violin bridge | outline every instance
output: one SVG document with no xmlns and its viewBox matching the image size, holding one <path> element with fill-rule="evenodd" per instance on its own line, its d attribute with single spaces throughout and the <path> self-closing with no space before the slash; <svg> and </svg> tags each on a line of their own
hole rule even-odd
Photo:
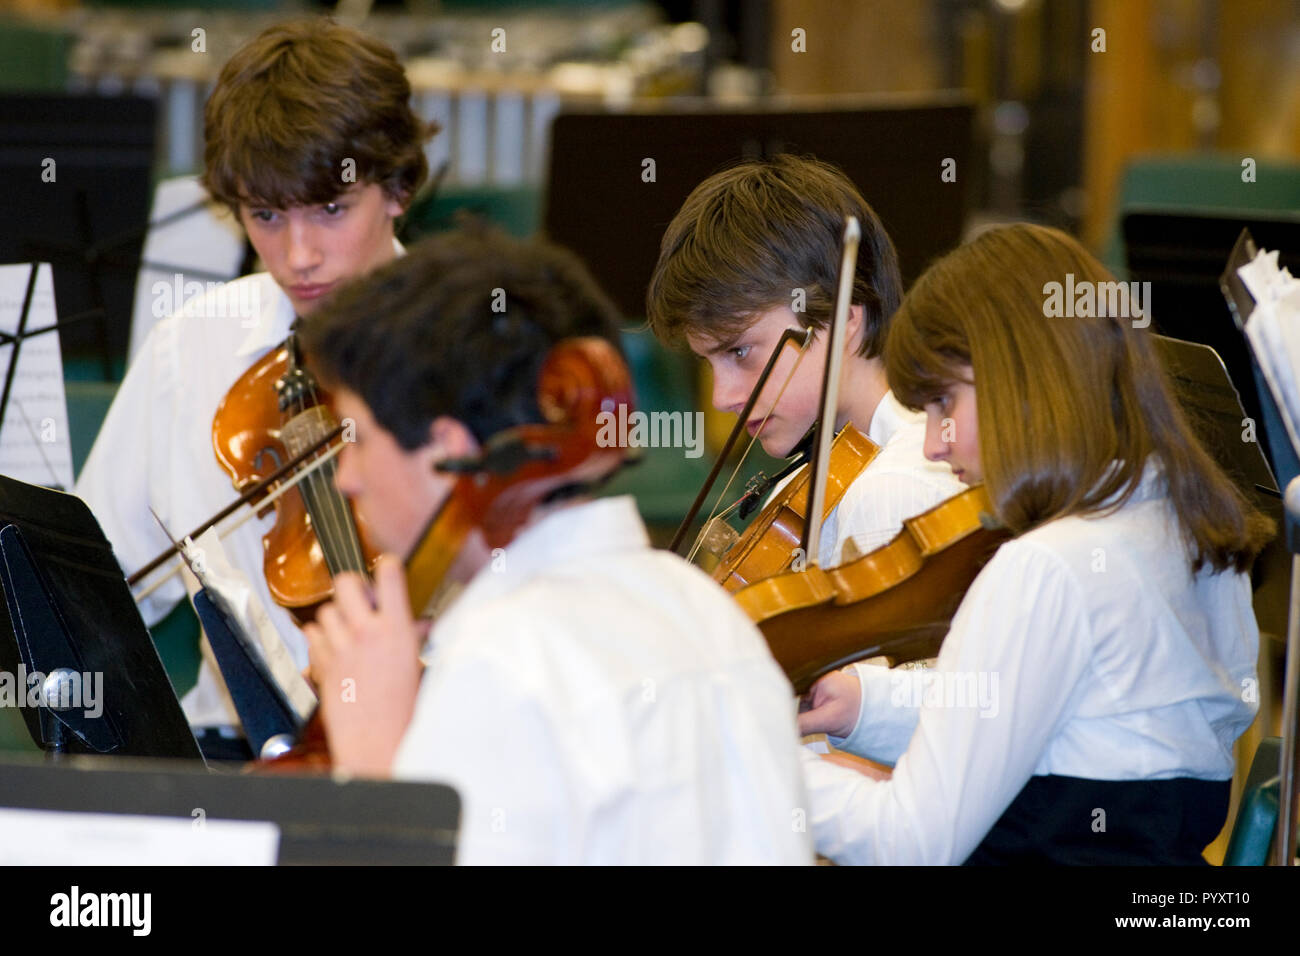
<svg viewBox="0 0 1300 956">
<path fill-rule="evenodd" d="M 707 522 L 702 529 L 697 540 L 697 548 L 720 559 L 734 544 L 739 539 L 739 533 L 724 519 L 720 517 L 714 517 Z"/>
</svg>

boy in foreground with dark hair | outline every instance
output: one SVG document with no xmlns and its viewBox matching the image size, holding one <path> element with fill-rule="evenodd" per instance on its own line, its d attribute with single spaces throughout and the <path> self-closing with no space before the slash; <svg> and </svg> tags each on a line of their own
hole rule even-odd
<svg viewBox="0 0 1300 956">
<path fill-rule="evenodd" d="M 352 773 L 437 780 L 455 785 L 464 803 L 458 861 L 470 863 L 810 863 L 791 690 L 758 633 L 730 597 L 678 557 L 652 548 L 630 497 L 593 500 L 582 495 L 539 503 L 504 549 L 489 550 L 482 527 L 471 530 L 456 558 L 465 587 L 435 621 L 423 660 L 401 561 L 386 557 L 377 568 L 373 600 L 355 574 L 336 578 L 336 598 L 306 630 L 334 765 Z M 354 502 L 386 550 L 408 559 L 454 492 L 459 477 L 438 467 L 474 460 L 509 428 L 549 420 L 538 405 L 539 370 L 555 345 L 578 336 L 616 336 L 612 308 L 574 257 L 553 247 L 487 234 L 450 234 L 428 241 L 345 292 L 304 331 L 304 344 L 357 434 L 343 450 L 336 483 Z"/>
<path fill-rule="evenodd" d="M 428 174 L 423 145 L 431 130 L 410 110 L 410 85 L 393 50 L 362 32 L 319 18 L 277 24 L 247 43 L 225 64 L 205 109 L 205 186 L 242 224 L 265 269 L 195 297 L 153 329 L 127 373 L 77 483 L 76 493 L 91 506 L 125 571 L 134 572 L 171 543 L 150 514 L 151 507 L 172 532 L 184 535 L 234 499 L 231 479 L 213 456 L 213 418 L 219 404 L 239 376 L 286 340 L 296 322 L 309 324 L 313 313 L 337 287 L 402 253 L 393 225 Z M 262 536 L 273 519 L 265 518 L 236 528 L 222 541 L 232 563 L 248 577 L 282 644 L 264 649 L 280 682 L 292 684 L 307 661 L 306 643 L 289 613 L 273 601 L 264 577 Z M 248 757 L 247 747 L 227 729 L 239 722 L 207 647 L 197 686 L 182 702 L 191 724 L 215 728 L 199 736 L 209 756 Z M 139 602 L 144 622 L 152 627 L 186 596 L 182 581 L 175 575 Z"/>
</svg>

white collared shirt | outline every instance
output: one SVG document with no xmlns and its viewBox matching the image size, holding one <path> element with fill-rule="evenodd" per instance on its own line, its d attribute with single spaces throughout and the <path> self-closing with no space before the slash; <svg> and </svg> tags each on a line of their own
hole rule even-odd
<svg viewBox="0 0 1300 956">
<path fill-rule="evenodd" d="M 287 336 L 294 319 L 293 304 L 268 273 L 256 273 L 194 297 L 152 329 L 127 371 L 76 484 L 75 493 L 89 505 L 128 576 L 171 544 L 149 512 L 151 506 L 174 536 L 185 535 L 238 497 L 229 475 L 219 466 L 213 451 L 212 424 L 218 406 L 238 377 Z M 274 522 L 274 516 L 250 520 L 222 539 L 229 559 L 248 577 L 299 670 L 308 664 L 306 641 L 289 614 L 272 600 L 263 573 L 264 550 L 261 539 Z M 239 724 L 218 672 L 205 653 L 196 687 L 181 702 L 193 726 Z M 153 626 L 187 595 L 181 576 L 175 575 L 138 605 L 145 624 Z M 233 304 L 256 307 L 241 315 L 231 315 Z M 394 240 L 396 254 L 405 252 Z"/>
<path fill-rule="evenodd" d="M 891 684 L 887 698 L 881 687 L 864 695 L 858 726 L 842 746 L 865 755 L 878 754 L 870 727 L 878 719 L 912 712 L 920 695 L 919 720 L 889 782 L 877 782 L 804 752 L 817 850 L 838 861 L 862 863 L 962 863 L 1032 776 L 1050 774 L 1101 780 L 1228 779 L 1233 771 L 1233 743 L 1254 719 L 1258 635 L 1248 574 L 1191 572 L 1160 470 L 1149 465 L 1138 492 L 1111 516 L 1058 518 L 1004 544 L 977 578 L 959 607 L 933 673 L 860 668 Z"/>
<path fill-rule="evenodd" d="M 477 575 L 435 627 L 415 713 L 393 765 L 395 776 L 451 783 L 464 801 L 458 863 L 811 863 L 792 691 L 756 629 L 723 590 L 677 556 L 651 548 L 631 498 L 618 497 L 565 507 L 529 528 Z"/>
<path fill-rule="evenodd" d="M 924 457 L 925 417 L 923 413 L 909 411 L 896 399 L 891 391 L 887 391 L 874 412 L 866 434 L 881 450 L 845 492 L 839 503 L 823 524 L 819 558 L 823 568 L 840 565 L 845 543 L 851 539 L 859 552 L 865 554 L 888 543 L 901 529 L 904 520 L 930 509 L 966 489 L 946 463 L 929 461 Z"/>
</svg>

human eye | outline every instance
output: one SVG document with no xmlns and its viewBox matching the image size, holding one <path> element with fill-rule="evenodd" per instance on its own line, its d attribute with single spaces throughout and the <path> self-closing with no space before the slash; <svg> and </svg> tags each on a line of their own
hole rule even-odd
<svg viewBox="0 0 1300 956">
<path fill-rule="evenodd" d="M 740 346 L 732 346 L 727 351 L 736 361 L 740 362 L 745 360 L 752 350 L 752 346 L 748 345 L 742 345 Z"/>
<path fill-rule="evenodd" d="M 927 409 L 933 408 L 940 415 L 946 415 L 951 406 L 952 400 L 951 392 L 946 390 L 932 397 L 924 404 Z"/>
<path fill-rule="evenodd" d="M 249 217 L 261 223 L 269 223 L 274 221 L 275 217 L 275 211 L 267 208 L 252 209 L 249 213 Z"/>
<path fill-rule="evenodd" d="M 336 218 L 342 215 L 347 210 L 348 206 L 339 202 L 330 202 L 322 205 L 321 210 L 327 218 Z"/>
</svg>

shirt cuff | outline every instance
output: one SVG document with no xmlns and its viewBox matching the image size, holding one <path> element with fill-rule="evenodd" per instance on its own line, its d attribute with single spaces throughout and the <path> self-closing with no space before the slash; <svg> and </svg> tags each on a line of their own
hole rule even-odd
<svg viewBox="0 0 1300 956">
<path fill-rule="evenodd" d="M 919 720 L 920 694 L 909 693 L 915 672 L 898 670 L 876 665 L 857 663 L 851 665 L 859 680 L 861 688 L 861 702 L 857 721 L 849 736 L 842 738 L 828 736 L 832 746 L 892 767 L 907 748 Z"/>
</svg>

